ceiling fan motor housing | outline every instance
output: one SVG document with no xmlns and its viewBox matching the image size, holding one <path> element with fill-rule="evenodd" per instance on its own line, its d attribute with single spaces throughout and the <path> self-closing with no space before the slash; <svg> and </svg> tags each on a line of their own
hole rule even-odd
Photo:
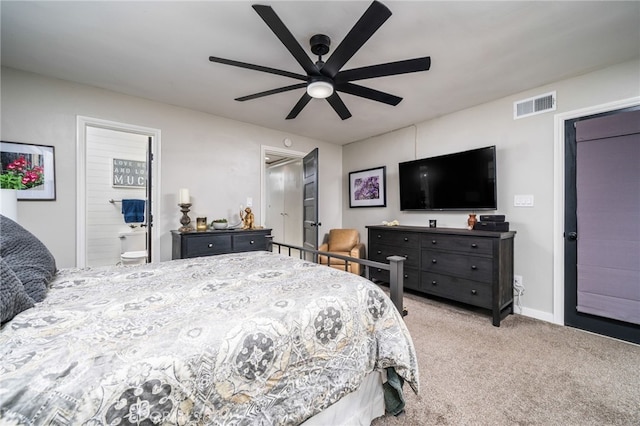
<svg viewBox="0 0 640 426">
<path fill-rule="evenodd" d="M 327 54 L 330 49 L 330 44 L 331 42 L 330 37 L 322 34 L 317 34 L 312 36 L 310 40 L 310 44 L 312 53 L 318 56 L 322 56 Z"/>
</svg>

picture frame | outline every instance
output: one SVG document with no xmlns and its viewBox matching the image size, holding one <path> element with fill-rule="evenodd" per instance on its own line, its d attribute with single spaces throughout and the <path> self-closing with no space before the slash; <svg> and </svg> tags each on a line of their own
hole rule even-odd
<svg viewBox="0 0 640 426">
<path fill-rule="evenodd" d="M 117 188 L 130 188 L 135 189 L 146 188 L 147 184 L 147 162 L 145 161 L 115 158 L 112 158 L 112 187 Z"/>
<path fill-rule="evenodd" d="M 43 201 L 54 201 L 56 197 L 55 166 L 55 157 L 54 146 L 12 142 L 0 141 L 0 178 L 4 184 L 11 182 L 9 186 L 17 188 L 17 199 L 24 201 L 32 200 Z"/>
<path fill-rule="evenodd" d="M 386 166 L 372 168 L 349 173 L 349 208 L 366 207 L 386 207 Z"/>
</svg>

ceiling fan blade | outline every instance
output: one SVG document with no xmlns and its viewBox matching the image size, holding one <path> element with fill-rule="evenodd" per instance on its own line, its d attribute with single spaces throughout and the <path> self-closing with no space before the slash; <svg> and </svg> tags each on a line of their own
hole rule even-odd
<svg viewBox="0 0 640 426">
<path fill-rule="evenodd" d="M 306 87 L 308 83 L 299 83 L 297 84 L 283 87 L 274 89 L 245 96 L 234 99 L 237 101 L 244 101 L 251 100 L 262 97 L 266 96 L 280 93 Z"/>
<path fill-rule="evenodd" d="M 327 76 L 334 78 L 342 67 L 364 44 L 392 14 L 388 8 L 378 1 L 374 1 L 357 22 L 334 51 L 326 62 L 322 68 L 322 73 Z"/>
<path fill-rule="evenodd" d="M 336 75 L 335 82 L 345 82 L 372 78 L 395 75 L 429 70 L 431 62 L 430 57 L 422 57 L 413 59 L 405 60 L 370 66 L 341 71 Z"/>
<path fill-rule="evenodd" d="M 254 9 L 272 31 L 279 39 L 302 67 L 308 75 L 320 75 L 319 71 L 317 67 L 278 16 L 270 6 L 260 5 L 251 5 Z"/>
<path fill-rule="evenodd" d="M 283 76 L 306 81 L 308 78 L 307 76 L 286 71 L 243 62 L 226 59 L 212 56 L 208 57 L 211 62 L 215 62 L 238 67 L 243 68 L 250 69 Z"/>
<path fill-rule="evenodd" d="M 334 93 L 326 99 L 335 111 L 340 117 L 343 120 L 350 118 L 352 115 L 335 90 Z"/>
<path fill-rule="evenodd" d="M 403 99 L 397 96 L 362 86 L 349 83 L 336 83 L 335 88 L 338 91 L 365 98 L 387 104 L 395 106 Z"/>
<path fill-rule="evenodd" d="M 298 102 L 296 104 L 289 114 L 287 115 L 286 119 L 293 119 L 297 117 L 297 116 L 302 110 L 309 102 L 312 98 L 311 96 L 306 93 L 306 90 L 305 92 Z"/>
</svg>

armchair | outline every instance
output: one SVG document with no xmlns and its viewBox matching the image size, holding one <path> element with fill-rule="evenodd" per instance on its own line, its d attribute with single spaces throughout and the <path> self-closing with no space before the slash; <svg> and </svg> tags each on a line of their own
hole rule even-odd
<svg viewBox="0 0 640 426">
<path fill-rule="evenodd" d="M 363 259 L 366 259 L 364 243 L 360 243 L 359 231 L 355 229 L 331 229 L 328 238 L 327 242 L 322 244 L 317 250 L 323 251 L 340 255 Z M 349 271 L 357 275 L 362 275 L 363 269 L 359 263 L 349 262 L 345 270 L 345 261 L 341 259 L 330 257 L 330 264 L 327 256 L 319 255 L 319 263 L 325 265 L 338 269 Z"/>
</svg>

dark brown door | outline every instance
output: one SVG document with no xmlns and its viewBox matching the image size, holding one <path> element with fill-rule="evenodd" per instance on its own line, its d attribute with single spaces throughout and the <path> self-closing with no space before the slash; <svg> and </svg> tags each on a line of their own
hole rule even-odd
<svg viewBox="0 0 640 426">
<path fill-rule="evenodd" d="M 607 113 L 565 122 L 565 324 L 609 336 L 640 343 L 640 166 L 640 113 L 637 109 Z"/>
<path fill-rule="evenodd" d="M 146 194 L 147 200 L 145 212 L 145 222 L 147 227 L 146 236 L 147 260 L 148 264 L 152 262 L 152 245 L 153 237 L 152 233 L 153 221 L 152 208 L 151 210 L 152 202 L 156 202 L 152 198 L 153 188 L 152 171 L 153 153 L 152 149 L 153 145 L 153 139 L 150 135 L 148 138 L 147 155 L 147 171 Z"/>
<path fill-rule="evenodd" d="M 318 221 L 318 147 L 304 157 L 303 162 L 303 247 L 309 249 L 317 250 L 318 246 L 318 227 L 320 224 Z M 316 260 L 311 258 L 307 260 Z"/>
</svg>

